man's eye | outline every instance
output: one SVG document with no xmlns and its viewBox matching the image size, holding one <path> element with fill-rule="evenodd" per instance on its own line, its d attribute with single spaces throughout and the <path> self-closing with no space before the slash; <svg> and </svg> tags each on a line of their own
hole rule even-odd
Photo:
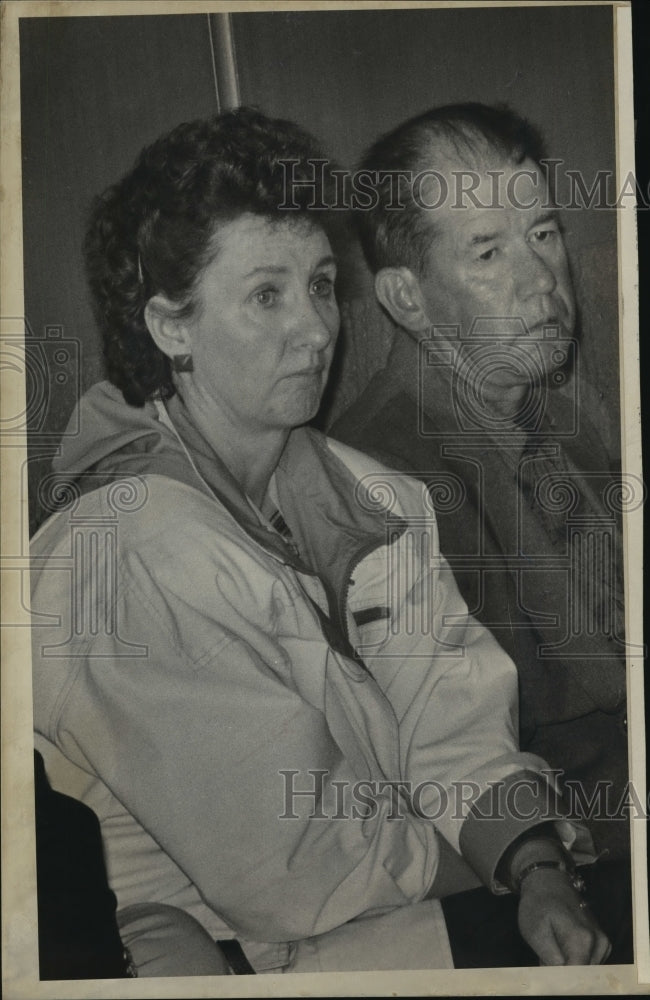
<svg viewBox="0 0 650 1000">
<path fill-rule="evenodd" d="M 540 243 L 553 241 L 551 240 L 558 235 L 558 230 L 555 228 L 547 228 L 536 230 L 531 234 L 534 241 Z"/>
<path fill-rule="evenodd" d="M 317 297 L 324 298 L 330 297 L 333 293 L 334 287 L 334 283 L 332 279 L 326 276 L 321 276 L 313 281 L 311 284 L 310 289 L 311 294 Z"/>
<path fill-rule="evenodd" d="M 482 261 L 489 261 L 493 259 L 497 252 L 498 248 L 494 247 L 485 251 L 480 254 L 478 259 Z"/>
<path fill-rule="evenodd" d="M 256 303 L 263 307 L 267 308 L 275 304 L 278 294 L 278 290 L 274 288 L 264 288 L 255 292 L 253 297 Z"/>
</svg>

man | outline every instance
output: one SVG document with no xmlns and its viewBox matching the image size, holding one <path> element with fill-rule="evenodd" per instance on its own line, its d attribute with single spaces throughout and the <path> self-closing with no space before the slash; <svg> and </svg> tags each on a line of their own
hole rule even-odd
<svg viewBox="0 0 650 1000">
<path fill-rule="evenodd" d="M 376 297 L 399 328 L 386 366 L 329 433 L 427 481 L 436 510 L 442 551 L 450 562 L 471 612 L 489 627 L 517 664 L 520 684 L 520 733 L 522 748 L 537 753 L 562 772 L 575 809 L 587 815 L 597 847 L 611 858 L 629 858 L 629 829 L 620 808 L 627 784 L 626 702 L 619 511 L 613 499 L 616 485 L 612 462 L 576 397 L 576 305 L 562 233 L 541 162 L 544 158 L 539 135 L 511 110 L 468 104 L 437 108 L 407 122 L 374 144 L 361 166 L 364 187 L 373 191 L 372 208 L 357 213 L 363 248 L 375 277 Z"/>
</svg>

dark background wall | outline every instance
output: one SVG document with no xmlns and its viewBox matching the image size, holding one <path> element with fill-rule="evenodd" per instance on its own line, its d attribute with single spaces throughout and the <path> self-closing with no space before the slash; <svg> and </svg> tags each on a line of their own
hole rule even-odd
<svg viewBox="0 0 650 1000">
<path fill-rule="evenodd" d="M 23 18 L 20 24 L 21 66 L 21 104 L 24 270 L 27 368 L 29 489 L 30 529 L 34 529 L 44 513 L 37 488 L 48 471 L 56 445 L 81 391 L 103 378 L 101 348 L 85 283 L 81 248 L 90 200 L 128 170 L 140 148 L 180 121 L 216 113 L 217 109 L 206 16 Z"/>
<path fill-rule="evenodd" d="M 612 8 L 583 5 L 568 7 L 553 4 L 542 7 L 334 12 L 310 13 L 239 14 L 232 16 L 242 100 L 305 123 L 325 141 L 328 151 L 346 165 L 351 165 L 379 134 L 391 129 L 405 119 L 434 105 L 463 101 L 506 102 L 540 126 L 547 137 L 551 155 L 590 175 L 597 169 L 614 169 L 614 117 Z M 612 236 L 614 220 L 609 213 L 579 213 L 567 220 L 570 240 L 595 241 Z"/>
<path fill-rule="evenodd" d="M 403 119 L 436 104 L 459 100 L 506 101 L 543 128 L 551 154 L 592 179 L 596 171 L 615 169 L 612 9 L 581 4 L 483 9 L 242 13 L 230 16 L 240 100 L 304 124 L 343 165 L 352 166 L 368 142 Z M 81 247 L 90 198 L 126 171 L 141 147 L 178 122 L 219 111 L 213 19 L 206 15 L 22 18 L 21 51 L 25 307 L 30 368 L 30 522 L 34 527 L 41 513 L 35 487 L 45 472 L 79 393 L 102 377 L 101 350 L 84 282 Z M 574 258 L 598 274 L 602 308 L 610 317 L 595 337 L 600 368 L 607 372 L 610 409 L 618 393 L 615 254 L 616 220 L 613 212 L 565 212 L 566 237 Z M 357 287 L 347 288 L 347 296 L 369 294 L 360 270 Z"/>
</svg>

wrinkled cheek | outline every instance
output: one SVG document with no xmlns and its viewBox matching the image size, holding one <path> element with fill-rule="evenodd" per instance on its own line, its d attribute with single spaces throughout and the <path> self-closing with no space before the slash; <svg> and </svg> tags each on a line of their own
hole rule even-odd
<svg viewBox="0 0 650 1000">
<path fill-rule="evenodd" d="M 557 283 L 557 292 L 564 305 L 567 319 L 573 325 L 576 315 L 576 306 L 573 282 L 568 260 L 566 256 L 560 268 L 558 270 L 556 279 Z"/>
<path fill-rule="evenodd" d="M 560 296 L 564 306 L 564 322 L 566 331 L 569 335 L 573 333 L 577 314 L 575 298 L 570 288 L 564 287 L 561 292 Z"/>
</svg>

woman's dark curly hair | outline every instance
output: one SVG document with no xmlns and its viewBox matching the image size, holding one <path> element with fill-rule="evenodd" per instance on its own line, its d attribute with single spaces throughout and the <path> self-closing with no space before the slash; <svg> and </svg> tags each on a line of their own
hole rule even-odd
<svg viewBox="0 0 650 1000">
<path fill-rule="evenodd" d="M 296 220 L 315 207 L 324 206 L 329 169 L 312 136 L 289 121 L 270 119 L 252 108 L 241 108 L 213 118 L 181 124 L 141 152 L 131 172 L 93 201 L 84 247 L 87 275 L 103 337 L 108 377 L 122 392 L 127 403 L 140 406 L 157 394 L 167 398 L 175 393 L 170 361 L 154 342 L 145 324 L 144 309 L 150 297 L 160 292 L 189 311 L 193 309 L 192 293 L 196 280 L 215 252 L 213 238 L 218 227 L 248 212 L 274 220 Z M 293 183 L 287 193 L 287 176 Z M 321 211 L 318 222 L 325 222 Z"/>
</svg>

